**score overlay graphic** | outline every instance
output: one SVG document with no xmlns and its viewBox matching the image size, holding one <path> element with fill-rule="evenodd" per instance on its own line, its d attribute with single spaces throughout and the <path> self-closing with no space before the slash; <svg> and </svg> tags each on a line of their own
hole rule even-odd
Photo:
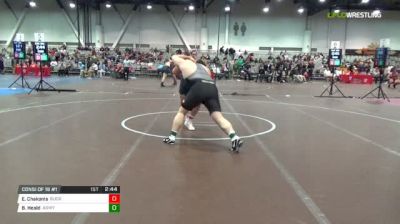
<svg viewBox="0 0 400 224">
<path fill-rule="evenodd" d="M 120 186 L 70 186 L 48 185 L 20 185 L 18 191 L 18 213 L 113 213 L 118 214 L 120 211 Z"/>
</svg>

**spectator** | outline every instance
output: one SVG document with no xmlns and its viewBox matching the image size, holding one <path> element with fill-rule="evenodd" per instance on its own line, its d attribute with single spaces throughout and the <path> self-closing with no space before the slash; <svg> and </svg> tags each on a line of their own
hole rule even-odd
<svg viewBox="0 0 400 224">
<path fill-rule="evenodd" d="M 400 84 L 400 79 L 395 68 L 392 68 L 389 72 L 388 79 L 389 77 L 388 83 L 388 87 L 389 89 L 392 84 L 393 88 L 396 88 L 397 85 Z"/>
<path fill-rule="evenodd" d="M 4 70 L 4 63 L 3 58 L 0 54 L 0 74 L 3 74 Z"/>
<path fill-rule="evenodd" d="M 264 68 L 265 68 L 265 65 L 261 63 L 259 67 L 259 71 L 255 82 L 259 82 L 257 81 L 259 80 L 261 84 L 264 79 L 266 80 L 266 72 Z"/>
<path fill-rule="evenodd" d="M 129 76 L 130 61 L 128 56 L 126 56 L 124 61 L 123 62 L 123 67 L 124 71 L 123 74 L 124 80 L 128 80 Z"/>
<path fill-rule="evenodd" d="M 224 46 L 222 46 L 219 50 L 221 54 L 224 54 L 225 53 Z"/>
<path fill-rule="evenodd" d="M 93 77 L 97 75 L 98 69 L 98 65 L 96 63 L 92 63 L 91 67 L 90 67 L 88 72 L 90 77 Z"/>
<path fill-rule="evenodd" d="M 106 71 L 106 66 L 103 60 L 101 60 L 99 66 L 98 70 L 98 74 L 100 78 L 104 75 L 105 75 Z"/>
<path fill-rule="evenodd" d="M 120 62 L 118 60 L 114 71 L 117 73 L 117 78 L 124 78 L 124 71 L 123 64 Z"/>
<path fill-rule="evenodd" d="M 380 72 L 378 67 L 374 67 L 376 68 L 372 69 L 372 70 L 371 74 L 374 78 L 375 83 L 376 85 L 379 80 L 379 78 Z"/>
<path fill-rule="evenodd" d="M 60 61 L 58 64 L 58 76 L 64 76 L 65 74 L 65 63 Z"/>
<path fill-rule="evenodd" d="M 273 65 L 271 62 L 272 61 L 267 61 L 266 65 L 265 63 L 264 65 L 265 77 L 267 83 L 271 83 L 273 79 L 274 66 Z"/>
<path fill-rule="evenodd" d="M 80 76 L 82 77 L 86 77 L 86 68 L 84 67 L 86 67 L 84 63 L 80 62 L 78 64 L 80 71 Z"/>
<path fill-rule="evenodd" d="M 248 63 L 246 63 L 246 65 L 245 63 L 241 72 L 241 75 L 244 76 L 244 80 L 250 80 L 248 81 L 252 80 L 251 65 Z"/>
</svg>

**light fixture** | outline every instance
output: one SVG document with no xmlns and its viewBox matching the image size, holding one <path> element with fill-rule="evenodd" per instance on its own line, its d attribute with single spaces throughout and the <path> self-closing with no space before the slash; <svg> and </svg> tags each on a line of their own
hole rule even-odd
<svg viewBox="0 0 400 224">
<path fill-rule="evenodd" d="M 365 4 L 369 3 L 369 0 L 361 0 L 362 5 L 363 4 Z"/>
<path fill-rule="evenodd" d="M 269 6 L 265 5 L 267 6 L 263 6 L 265 7 L 262 9 L 264 13 L 270 12 L 268 11 L 270 10 Z"/>
<path fill-rule="evenodd" d="M 325 0 L 319 0 L 320 3 L 325 3 L 327 1 Z"/>
<path fill-rule="evenodd" d="M 230 12 L 231 9 L 229 5 L 226 5 L 224 9 L 225 11 L 226 12 Z"/>
<path fill-rule="evenodd" d="M 106 8 L 111 8 L 112 6 L 110 2 L 106 2 L 105 5 Z"/>
<path fill-rule="evenodd" d="M 305 10 L 303 7 L 299 7 L 297 11 L 298 11 L 299 14 L 303 14 Z"/>
<path fill-rule="evenodd" d="M 382 13 L 381 12 L 379 9 L 375 9 L 372 13 L 373 15 L 377 15 Z"/>
<path fill-rule="evenodd" d="M 340 9 L 336 9 L 335 8 L 334 13 L 340 13 Z"/>
<path fill-rule="evenodd" d="M 189 11 L 194 11 L 195 10 L 195 6 L 192 4 L 191 3 L 188 7 Z"/>
<path fill-rule="evenodd" d="M 70 9 L 71 7 L 72 9 L 76 7 L 76 4 L 74 2 L 70 2 L 69 5 Z"/>
<path fill-rule="evenodd" d="M 149 11 L 150 10 L 152 9 L 152 6 L 149 2 L 146 7 Z"/>
<path fill-rule="evenodd" d="M 34 1 L 30 1 L 29 4 L 29 6 L 33 8 L 37 6 L 36 2 Z"/>
</svg>

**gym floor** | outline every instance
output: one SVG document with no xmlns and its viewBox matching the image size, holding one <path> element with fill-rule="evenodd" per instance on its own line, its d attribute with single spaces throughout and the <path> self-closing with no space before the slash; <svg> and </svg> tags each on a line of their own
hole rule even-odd
<svg viewBox="0 0 400 224">
<path fill-rule="evenodd" d="M 263 84 L 233 80 L 218 81 L 223 111 L 241 136 L 247 136 L 244 146 L 239 154 L 229 153 L 229 142 L 221 130 L 212 123 L 206 112 L 201 112 L 194 121 L 197 130 L 193 132 L 183 130 L 179 136 L 187 139 L 180 140 L 174 146 L 163 144 L 160 137 L 168 134 L 174 114 L 179 106 L 177 87 L 160 88 L 158 79 L 140 79 L 125 81 L 106 78 L 81 82 L 60 82 L 57 87 L 78 89 L 76 93 L 36 92 L 31 95 L 23 94 L 8 94 L 0 97 L 0 171 L 1 189 L 0 222 L 8 224 L 37 223 L 43 224 L 52 223 L 93 224 L 108 223 L 151 224 L 200 224 L 221 223 L 284 224 L 326 223 L 399 224 L 400 217 L 400 89 L 383 89 L 392 98 L 390 102 L 370 98 L 362 100 L 357 98 L 315 98 L 328 84 L 320 81 L 301 84 Z M 22 184 L 87 185 L 121 185 L 121 211 L 120 215 L 102 214 L 17 214 L 17 187 Z M 361 96 L 374 87 L 367 85 L 338 85 L 346 95 Z M 14 77 L 2 76 L 2 84 Z"/>
</svg>

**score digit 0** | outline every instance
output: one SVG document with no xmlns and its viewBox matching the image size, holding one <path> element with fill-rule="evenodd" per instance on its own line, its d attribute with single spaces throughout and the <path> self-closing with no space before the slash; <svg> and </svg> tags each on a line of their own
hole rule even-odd
<svg viewBox="0 0 400 224">
<path fill-rule="evenodd" d="M 109 197 L 109 203 L 112 204 L 120 204 L 120 195 L 118 194 L 110 194 Z"/>
</svg>

